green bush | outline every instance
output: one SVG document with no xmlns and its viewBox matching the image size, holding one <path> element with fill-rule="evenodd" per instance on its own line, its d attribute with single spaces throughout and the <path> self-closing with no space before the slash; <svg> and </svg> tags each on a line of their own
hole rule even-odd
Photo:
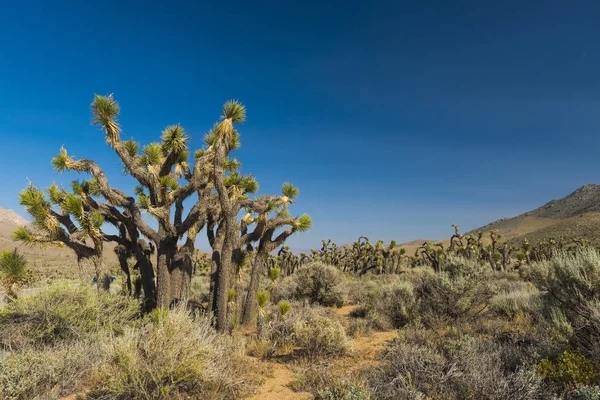
<svg viewBox="0 0 600 400">
<path fill-rule="evenodd" d="M 334 306 L 341 307 L 345 302 L 345 294 L 343 288 L 344 277 L 342 273 L 334 267 L 318 262 L 314 262 L 306 265 L 299 269 L 292 277 L 295 282 L 295 290 L 294 297 L 297 299 L 307 299 L 312 303 L 316 303 L 325 306 Z"/>
<path fill-rule="evenodd" d="M 583 384 L 588 386 L 595 385 L 600 385 L 600 364 L 591 360 L 580 353 L 573 351 L 565 351 L 555 359 L 545 359 L 540 362 L 539 368 L 545 378 L 551 381 L 567 384 Z"/>
</svg>

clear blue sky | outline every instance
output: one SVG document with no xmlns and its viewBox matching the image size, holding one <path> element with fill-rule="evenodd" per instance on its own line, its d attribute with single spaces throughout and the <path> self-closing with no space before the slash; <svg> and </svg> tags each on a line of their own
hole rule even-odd
<svg viewBox="0 0 600 400">
<path fill-rule="evenodd" d="M 93 158 L 105 168 L 113 185 L 125 189 L 133 187 L 132 179 L 120 174 L 120 167 L 98 128 L 90 126 L 89 104 L 94 94 L 114 93 L 122 108 L 121 122 L 124 134 L 144 143 L 157 140 L 162 127 L 180 122 L 193 137 L 192 146 L 200 147 L 202 136 L 219 116 L 222 102 L 233 97 L 247 104 L 248 120 L 241 128 L 242 146 L 237 155 L 244 165 L 243 171 L 257 174 L 262 193 L 277 192 L 282 182 L 289 180 L 299 186 L 301 194 L 294 211 L 310 213 L 315 228 L 289 241 L 296 249 L 317 246 L 321 238 L 331 238 L 340 243 L 353 241 L 360 235 L 396 241 L 447 237 L 454 221 L 467 230 L 504 216 L 512 216 L 564 195 L 586 183 L 598 183 L 600 134 L 600 2 L 526 1 L 313 2 L 280 0 L 269 2 L 166 2 L 28 2 L 5 2 L 0 17 L 2 59 L 0 67 L 1 206 L 21 211 L 16 193 L 27 184 L 27 178 L 40 187 L 75 179 L 73 175 L 56 175 L 49 162 L 63 144 L 74 156 Z"/>
</svg>

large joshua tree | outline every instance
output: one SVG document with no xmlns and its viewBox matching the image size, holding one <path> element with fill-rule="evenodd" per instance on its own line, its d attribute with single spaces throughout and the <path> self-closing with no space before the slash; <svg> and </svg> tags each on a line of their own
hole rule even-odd
<svg viewBox="0 0 600 400">
<path fill-rule="evenodd" d="M 245 247 L 262 238 L 264 233 L 285 225 L 291 226 L 291 231 L 278 238 L 279 245 L 293 232 L 308 229 L 311 219 L 307 216 L 268 220 L 267 215 L 270 211 L 286 209 L 297 193 L 297 189 L 287 183 L 281 196 L 263 196 L 253 199 L 248 196 L 259 188 L 255 178 L 239 173 L 240 163 L 230 157 L 230 152 L 239 147 L 239 135 L 233 126 L 245 120 L 245 108 L 239 102 L 231 101 L 224 105 L 222 118 L 205 137 L 206 148 L 194 152 L 193 168 L 189 162 L 188 136 L 180 125 L 172 125 L 163 130 L 160 143 L 152 143 L 142 148 L 135 141 L 121 139 L 121 128 L 117 120 L 121 109 L 112 96 L 96 96 L 92 103 L 93 123 L 104 131 L 107 142 L 119 157 L 124 166 L 124 171 L 137 181 L 135 197 L 111 186 L 104 172 L 98 164 L 88 159 L 75 159 L 64 149 L 51 161 L 58 172 L 71 171 L 84 172 L 91 175 L 91 179 L 74 185 L 74 195 L 55 189 L 49 193 L 52 201 L 47 201 L 41 192 L 34 188 L 29 188 L 22 194 L 22 203 L 28 208 L 36 223 L 47 234 L 42 237 L 35 236 L 34 232 L 22 230 L 15 234 L 24 241 L 60 242 L 76 251 L 79 258 L 92 258 L 102 260 L 102 242 L 112 240 L 118 243 L 122 266 L 125 270 L 127 257 L 131 254 L 135 256 L 140 267 L 145 293 L 152 298 L 146 305 L 164 307 L 186 298 L 191 278 L 196 236 L 205 226 L 213 254 L 211 286 L 212 308 L 216 316 L 217 329 L 225 329 L 228 292 L 231 288 L 231 277 Z M 149 239 L 156 249 L 156 302 L 152 301 L 154 292 L 154 273 L 149 259 L 148 246 L 141 237 Z M 105 221 L 117 227 L 119 235 L 106 235 L 100 228 Z M 157 222 L 156 228 L 149 225 L 142 216 L 143 211 L 149 213 Z M 184 201 L 195 196 L 196 200 L 184 216 Z M 84 232 L 95 245 L 89 246 L 80 239 Z M 59 205 L 63 213 L 52 210 L 52 204 Z M 246 210 L 246 217 L 238 219 L 241 210 Z M 77 225 L 70 220 L 70 216 L 77 217 Z"/>
<path fill-rule="evenodd" d="M 112 96 L 96 96 L 92 104 L 93 124 L 101 126 L 106 135 L 106 140 L 122 161 L 125 171 L 140 184 L 136 189 L 137 200 L 132 196 L 110 186 L 103 170 L 93 160 L 83 159 L 76 160 L 63 149 L 53 161 L 56 170 L 60 172 L 68 170 L 90 173 L 93 177 L 98 194 L 102 196 L 110 206 L 122 209 L 142 234 L 153 242 L 157 250 L 157 306 L 165 307 L 187 295 L 185 280 L 190 278 L 192 267 L 190 245 L 178 247 L 176 242 L 189 233 L 192 243 L 197 231 L 201 229 L 202 221 L 207 209 L 209 201 L 198 201 L 183 219 L 183 201 L 196 192 L 200 195 L 210 184 L 208 169 L 209 164 L 209 155 L 197 158 L 193 169 L 189 168 L 187 143 L 189 139 L 181 125 L 169 126 L 162 131 L 162 142 L 148 144 L 139 153 L 139 144 L 131 140 L 125 141 L 121 140 L 121 129 L 117 121 L 120 110 L 119 106 Z M 154 229 L 143 220 L 141 211 L 146 211 L 158 221 L 158 228 Z M 180 185 L 181 178 L 185 178 L 186 184 Z"/>
</svg>

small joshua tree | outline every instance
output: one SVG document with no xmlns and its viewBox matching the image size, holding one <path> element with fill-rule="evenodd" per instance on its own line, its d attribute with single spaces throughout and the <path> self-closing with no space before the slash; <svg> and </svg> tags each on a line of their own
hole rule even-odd
<svg viewBox="0 0 600 400">
<path fill-rule="evenodd" d="M 263 337 L 264 333 L 264 326 L 266 318 L 266 305 L 270 297 L 269 293 L 265 291 L 259 291 L 257 294 L 257 299 L 259 310 L 258 309 L 257 328 L 257 333 L 259 337 Z"/>
<path fill-rule="evenodd" d="M 278 304 L 279 314 L 280 312 L 281 317 L 283 317 L 290 311 L 292 306 L 290 302 L 283 300 L 281 300 Z"/>
<path fill-rule="evenodd" d="M 227 325 L 230 333 L 234 328 L 236 323 L 235 319 L 236 311 L 236 304 L 235 300 L 236 296 L 236 292 L 235 289 L 230 289 L 228 292 L 227 315 Z"/>
<path fill-rule="evenodd" d="M 5 288 L 9 301 L 17 298 L 18 292 L 18 285 L 23 282 L 26 272 L 26 260 L 24 256 L 18 253 L 16 249 L 12 251 L 2 251 L 0 254 L 0 271 L 3 285 Z"/>
</svg>

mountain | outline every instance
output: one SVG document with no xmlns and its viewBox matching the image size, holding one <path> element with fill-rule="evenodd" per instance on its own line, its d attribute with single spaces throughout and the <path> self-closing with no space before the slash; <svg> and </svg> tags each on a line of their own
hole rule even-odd
<svg viewBox="0 0 600 400">
<path fill-rule="evenodd" d="M 557 238 L 562 236 L 566 239 L 585 238 L 600 245 L 600 185 L 589 184 L 579 188 L 572 193 L 558 200 L 552 200 L 540 207 L 511 218 L 505 218 L 492 222 L 473 230 L 467 233 L 474 233 L 478 231 L 488 232 L 496 228 L 504 240 L 517 244 L 526 238 L 532 243 L 549 238 Z M 408 253 L 412 254 L 426 240 L 417 240 L 399 245 L 406 248 Z M 449 238 L 440 241 L 446 246 L 449 246 Z"/>
<path fill-rule="evenodd" d="M 2 223 L 10 225 L 14 225 L 18 227 L 26 225 L 30 223 L 24 218 L 13 210 L 7 209 L 0 207 L 0 223 Z"/>
<path fill-rule="evenodd" d="M 495 228 L 507 240 L 513 242 L 521 241 L 526 238 L 533 242 L 552 237 L 557 238 L 561 236 L 567 239 L 571 239 L 580 237 L 588 239 L 594 242 L 600 242 L 600 185 L 589 184 L 579 188 L 572 193 L 558 200 L 552 200 L 540 207 L 512 218 L 505 218 L 488 224 L 472 231 L 481 231 L 488 232 Z"/>
<path fill-rule="evenodd" d="M 91 275 L 92 271 L 87 268 L 83 270 L 78 266 L 75 254 L 70 250 L 66 248 L 58 248 L 54 246 L 46 246 L 44 247 L 23 245 L 12 240 L 12 233 L 19 227 L 29 225 L 28 221 L 16 212 L 10 209 L 0 208 L 0 250 L 12 250 L 16 248 L 21 253 L 28 259 L 28 266 L 34 273 L 42 275 L 45 278 L 71 278 L 77 276 L 87 279 Z M 113 264 L 117 262 L 116 254 L 113 252 L 114 246 L 108 243 L 105 247 L 105 255 L 109 263 Z"/>
</svg>

